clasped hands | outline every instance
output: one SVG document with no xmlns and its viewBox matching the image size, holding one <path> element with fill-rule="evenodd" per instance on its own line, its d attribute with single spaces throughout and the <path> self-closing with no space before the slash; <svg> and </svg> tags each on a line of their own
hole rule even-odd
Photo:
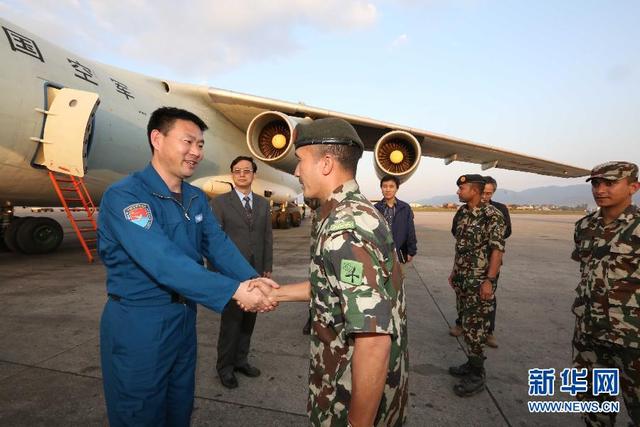
<svg viewBox="0 0 640 427">
<path fill-rule="evenodd" d="M 262 313 L 275 310 L 278 304 L 275 298 L 274 290 L 280 287 L 276 282 L 269 278 L 265 277 L 247 280 L 241 283 L 233 297 L 242 310 Z"/>
</svg>

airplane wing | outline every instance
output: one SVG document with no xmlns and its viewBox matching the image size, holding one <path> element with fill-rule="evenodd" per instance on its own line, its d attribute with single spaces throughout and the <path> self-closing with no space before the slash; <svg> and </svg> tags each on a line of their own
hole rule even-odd
<svg viewBox="0 0 640 427">
<path fill-rule="evenodd" d="M 377 140 L 389 131 L 397 130 L 408 132 L 421 141 L 422 155 L 444 159 L 446 164 L 457 161 L 481 164 L 483 170 L 492 167 L 560 177 L 578 177 L 588 175 L 589 170 L 531 156 L 440 134 L 360 116 L 352 115 L 310 106 L 303 103 L 293 103 L 214 88 L 208 88 L 208 96 L 215 109 L 242 130 L 246 132 L 251 120 L 257 115 L 266 111 L 278 111 L 291 116 L 317 118 L 330 117 L 338 117 L 346 120 L 354 126 L 363 140 L 366 150 L 373 150 Z"/>
</svg>

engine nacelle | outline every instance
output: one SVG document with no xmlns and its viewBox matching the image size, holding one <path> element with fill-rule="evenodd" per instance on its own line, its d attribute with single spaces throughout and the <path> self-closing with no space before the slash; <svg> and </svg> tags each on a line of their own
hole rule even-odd
<svg viewBox="0 0 640 427">
<path fill-rule="evenodd" d="M 269 164 L 274 167 L 282 171 L 289 173 L 294 173 L 297 163 L 294 153 L 293 140 L 295 127 L 300 123 L 311 119 L 294 117 L 275 111 L 268 111 L 258 114 L 251 122 L 247 130 L 247 144 L 250 151 L 254 157 Z"/>
<path fill-rule="evenodd" d="M 382 136 L 377 142 L 374 149 L 374 166 L 376 174 L 379 178 L 387 174 L 395 176 L 399 178 L 401 182 L 405 182 L 416 171 L 421 159 L 421 147 L 417 139 L 410 133 L 403 131 L 391 131 Z"/>
</svg>

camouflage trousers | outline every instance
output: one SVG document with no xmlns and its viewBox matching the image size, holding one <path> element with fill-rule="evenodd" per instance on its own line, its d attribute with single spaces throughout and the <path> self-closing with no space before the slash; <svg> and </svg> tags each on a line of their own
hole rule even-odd
<svg viewBox="0 0 640 427">
<path fill-rule="evenodd" d="M 495 292 L 497 289 L 497 285 L 499 277 L 499 273 L 494 283 L 494 298 L 492 299 L 492 303 L 493 307 L 490 318 L 490 326 L 488 331 L 488 335 L 492 335 L 495 331 L 495 327 L 497 307 L 497 300 Z M 456 312 L 458 317 L 455 320 L 456 325 L 461 327 L 462 323 L 461 319 L 462 319 L 461 311 L 462 305 L 459 298 L 456 292 Z"/>
<path fill-rule="evenodd" d="M 493 300 L 482 300 L 480 297 L 480 288 L 481 282 L 477 279 L 454 278 L 453 282 L 456 293 L 456 298 L 459 309 L 458 313 L 463 331 L 463 336 L 468 349 L 469 355 L 479 356 L 483 357 L 483 351 L 486 340 L 489 333 L 491 316 L 494 309 Z"/>
<path fill-rule="evenodd" d="M 633 421 L 634 425 L 640 426 L 640 349 L 628 348 L 601 340 L 594 340 L 590 336 L 576 333 L 573 340 L 574 356 L 574 367 L 588 369 L 590 373 L 587 377 L 589 382 L 587 393 L 580 393 L 576 396 L 578 400 L 596 401 L 613 400 L 617 398 L 604 394 L 595 396 L 591 393 L 592 387 L 592 376 L 591 372 L 593 368 L 618 368 L 620 375 L 620 388 L 629 416 Z M 584 413 L 583 417 L 587 426 L 615 426 L 616 413 Z"/>
</svg>

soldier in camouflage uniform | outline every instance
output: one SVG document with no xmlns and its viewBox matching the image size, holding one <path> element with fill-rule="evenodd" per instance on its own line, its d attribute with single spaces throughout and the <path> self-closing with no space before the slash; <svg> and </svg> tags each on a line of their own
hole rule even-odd
<svg viewBox="0 0 640 427">
<path fill-rule="evenodd" d="M 572 310 L 577 317 L 573 341 L 574 353 L 574 366 L 578 368 L 588 368 L 589 392 L 577 395 L 580 400 L 599 401 L 616 398 L 604 394 L 592 395 L 592 368 L 618 368 L 620 375 L 620 388 L 630 417 L 636 426 L 640 425 L 640 210 L 632 202 L 632 195 L 640 188 L 637 165 L 626 162 L 609 162 L 595 167 L 587 181 L 591 181 L 593 195 L 599 210 L 584 217 L 576 223 L 574 238 L 575 248 L 572 254 L 573 259 L 580 262 L 581 280 L 576 290 L 577 294 Z M 587 425 L 598 426 L 614 425 L 616 413 L 585 413 L 584 418 Z"/>
<path fill-rule="evenodd" d="M 504 251 L 504 239 L 506 224 L 503 216 L 498 209 L 490 204 L 481 202 L 481 197 L 484 187 L 484 180 L 482 176 L 474 174 L 462 175 L 457 181 L 459 200 L 467 203 L 460 208 L 455 231 L 456 240 L 454 265 L 448 281 L 455 292 L 459 303 L 464 339 L 467 347 L 468 361 L 461 365 L 449 368 L 450 375 L 462 378 L 460 383 L 454 386 L 454 392 L 461 397 L 471 396 L 483 390 L 485 386 L 484 354 L 483 349 L 487 338 L 492 310 L 496 279 L 499 272 Z"/>
<path fill-rule="evenodd" d="M 403 276 L 395 251 L 391 232 L 384 218 L 360 192 L 354 177 L 364 146 L 353 127 L 342 119 L 328 118 L 297 126 L 295 144 L 299 162 L 296 173 L 302 183 L 305 197 L 318 198 L 321 202 L 313 225 L 310 268 L 310 281 L 281 287 L 273 292 L 278 301 L 310 300 L 312 323 L 311 332 L 308 412 L 312 426 L 401 426 L 405 421 L 407 409 L 408 379 L 407 327 Z"/>
</svg>

